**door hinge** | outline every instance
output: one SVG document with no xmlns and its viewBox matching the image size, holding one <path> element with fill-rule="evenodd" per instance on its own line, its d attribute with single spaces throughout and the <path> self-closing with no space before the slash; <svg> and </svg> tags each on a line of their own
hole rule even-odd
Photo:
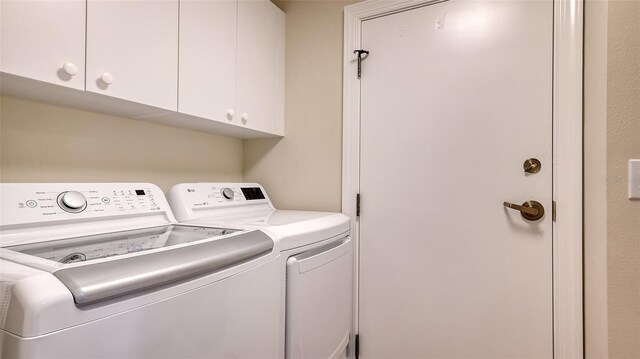
<svg viewBox="0 0 640 359">
<path fill-rule="evenodd" d="M 556 212 L 557 214 L 556 206 L 556 202 L 554 201 L 552 201 L 552 221 L 555 222 L 556 222 Z"/>
<path fill-rule="evenodd" d="M 355 358 L 357 359 L 359 358 L 360 350 L 359 338 L 359 334 L 356 334 L 355 339 Z"/>
<path fill-rule="evenodd" d="M 359 217 L 360 215 L 360 199 L 361 197 L 359 193 L 356 196 L 356 217 Z"/>
<path fill-rule="evenodd" d="M 361 80 L 361 73 L 362 65 L 361 67 L 362 60 L 368 56 L 369 55 L 369 51 L 362 49 L 358 49 L 360 50 L 354 50 L 354 54 L 357 54 L 357 78 Z"/>
</svg>

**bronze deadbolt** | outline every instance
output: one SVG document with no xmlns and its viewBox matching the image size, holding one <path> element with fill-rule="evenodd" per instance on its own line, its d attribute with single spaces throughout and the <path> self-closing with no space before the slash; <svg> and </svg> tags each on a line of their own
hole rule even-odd
<svg viewBox="0 0 640 359">
<path fill-rule="evenodd" d="M 531 173 L 529 174 L 537 173 L 540 171 L 541 167 L 541 163 L 538 159 L 534 158 L 529 158 L 531 159 L 527 159 L 524 163 L 523 166 L 525 173 Z"/>
</svg>

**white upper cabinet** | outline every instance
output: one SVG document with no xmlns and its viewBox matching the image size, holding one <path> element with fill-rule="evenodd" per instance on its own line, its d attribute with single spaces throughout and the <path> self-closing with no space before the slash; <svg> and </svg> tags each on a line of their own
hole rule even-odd
<svg viewBox="0 0 640 359">
<path fill-rule="evenodd" d="M 87 0 L 86 90 L 168 110 L 177 111 L 178 45 L 178 0 L 151 1 L 147 0 Z"/>
<path fill-rule="evenodd" d="M 180 37 L 179 90 L 178 112 L 236 125 L 246 128 L 276 135 L 283 135 L 284 126 L 284 14 L 268 0 L 220 0 L 216 1 L 182 0 L 180 4 Z"/>
<path fill-rule="evenodd" d="M 238 5 L 237 64 L 237 107 L 236 116 L 240 118 L 240 125 L 261 131 L 277 134 L 283 134 L 284 128 L 284 13 L 268 0 L 239 0 Z"/>
<path fill-rule="evenodd" d="M 284 136 L 284 81 L 285 15 L 270 0 L 0 0 L 0 73 L 2 94 L 43 101 L 121 116 L 159 122 L 168 125 L 244 138 Z"/>
<path fill-rule="evenodd" d="M 63 0 L 34 1 L 29 0 L 0 0 L 0 70 L 5 73 L 78 89 L 84 90 L 85 52 L 85 1 Z"/>
<path fill-rule="evenodd" d="M 238 117 L 235 110 L 236 100 L 236 68 L 237 0 L 227 0 L 205 1 L 199 0 L 180 0 L 179 87 L 178 111 L 186 114 L 229 123 L 238 123 Z"/>
</svg>

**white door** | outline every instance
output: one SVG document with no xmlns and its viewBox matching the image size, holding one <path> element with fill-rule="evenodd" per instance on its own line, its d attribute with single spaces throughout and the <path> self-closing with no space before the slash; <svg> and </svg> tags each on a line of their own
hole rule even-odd
<svg viewBox="0 0 640 359">
<path fill-rule="evenodd" d="M 87 17 L 86 90 L 156 107 L 177 111 L 178 51 L 178 0 L 149 1 L 145 0 L 124 0 L 120 1 L 102 0 L 87 0 Z"/>
<path fill-rule="evenodd" d="M 361 358 L 548 358 L 553 356 L 552 275 L 552 67 L 553 1 L 457 1 L 453 0 L 364 21 L 362 27 L 362 48 L 371 52 L 362 62 L 360 184 L 361 201 L 360 240 L 359 331 Z M 502 206 L 505 200 L 519 205 L 531 200 L 542 203 L 546 212 L 540 220 L 525 220 L 518 211 Z M 524 173 L 524 161 L 533 158 L 540 160 L 539 173 Z"/>
<path fill-rule="evenodd" d="M 224 122 L 237 122 L 238 117 L 234 115 L 236 103 L 236 70 L 237 0 L 221 0 L 213 1 L 191 0 L 180 0 L 179 60 L 179 92 L 178 111 L 183 113 Z"/>
<path fill-rule="evenodd" d="M 64 1 L 60 0 L 39 1 L 19 0 L 1 0 L 0 5 L 0 68 L 2 72 L 78 89 L 84 91 L 85 47 L 85 1 L 75 0 Z"/>
</svg>

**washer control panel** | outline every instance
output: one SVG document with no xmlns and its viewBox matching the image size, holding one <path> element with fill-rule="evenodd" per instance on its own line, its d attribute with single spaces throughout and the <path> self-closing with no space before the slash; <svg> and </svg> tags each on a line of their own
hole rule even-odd
<svg viewBox="0 0 640 359">
<path fill-rule="evenodd" d="M 1 184 L 1 209 L 2 225 L 19 223 L 36 222 L 74 218 L 82 218 L 130 214 L 140 214 L 170 211 L 163 193 L 156 185 L 145 183 L 138 184 L 122 183 L 100 183 L 96 184 Z"/>
</svg>

